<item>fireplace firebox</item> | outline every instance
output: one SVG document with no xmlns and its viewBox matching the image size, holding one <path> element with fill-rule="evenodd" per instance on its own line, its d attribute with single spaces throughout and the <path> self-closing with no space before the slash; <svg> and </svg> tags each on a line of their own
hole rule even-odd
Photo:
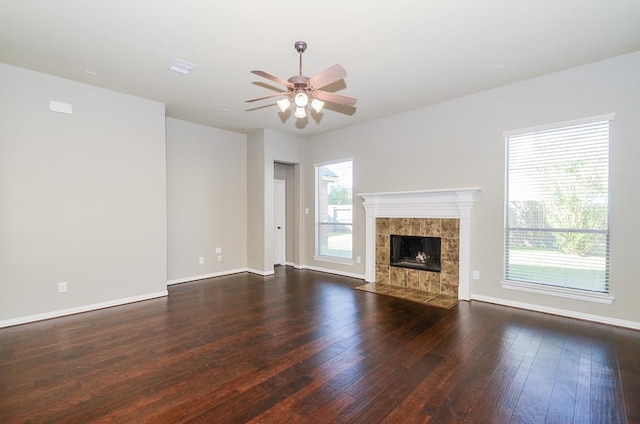
<svg viewBox="0 0 640 424">
<path fill-rule="evenodd" d="M 390 266 L 441 272 L 441 237 L 429 237 L 398 235 L 390 235 Z"/>
</svg>

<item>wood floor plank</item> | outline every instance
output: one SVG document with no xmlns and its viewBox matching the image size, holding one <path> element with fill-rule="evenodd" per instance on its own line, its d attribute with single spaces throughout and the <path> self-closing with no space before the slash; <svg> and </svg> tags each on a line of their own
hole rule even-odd
<svg viewBox="0 0 640 424">
<path fill-rule="evenodd" d="M 576 397 L 579 369 L 579 349 L 576 356 L 576 352 L 569 348 L 562 351 L 556 376 L 552 389 L 549 407 L 546 419 L 546 423 L 551 424 L 560 424 L 573 422 L 574 412 L 571 408 L 567 408 L 566 405 L 571 405 L 576 403 Z"/>
<path fill-rule="evenodd" d="M 526 379 L 514 410 L 512 419 L 518 422 L 529 423 L 534 423 L 542 417 L 547 416 L 551 400 L 552 390 L 558 374 L 564 338 L 563 332 L 548 331 L 545 327 L 545 329 L 528 372 Z"/>
<path fill-rule="evenodd" d="M 478 423 L 640 423 L 640 332 L 477 302 L 461 302 L 449 311 L 353 289 L 361 280 L 280 266 L 274 276 L 264 277 L 245 273 L 171 286 L 168 297 L 8 328 L 0 329 L 0 423 L 202 422 L 243 423 Z"/>
</svg>

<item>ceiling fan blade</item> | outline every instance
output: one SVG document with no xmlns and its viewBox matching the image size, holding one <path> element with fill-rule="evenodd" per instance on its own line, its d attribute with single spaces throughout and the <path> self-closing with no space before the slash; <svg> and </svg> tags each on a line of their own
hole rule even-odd
<svg viewBox="0 0 640 424">
<path fill-rule="evenodd" d="M 266 96 L 258 98 L 247 100 L 244 102 L 253 102 L 267 99 L 281 96 L 289 94 L 288 90 L 284 92 L 281 92 L 279 93 Z"/>
<path fill-rule="evenodd" d="M 357 99 L 329 92 L 323 91 L 314 91 L 313 96 L 319 100 L 341 105 L 350 106 L 355 106 Z"/>
<path fill-rule="evenodd" d="M 309 84 L 315 89 L 319 89 L 339 80 L 344 79 L 347 75 L 345 69 L 341 65 L 337 64 L 323 71 L 310 79 Z"/>
<path fill-rule="evenodd" d="M 254 70 L 250 72 L 252 73 L 259 76 L 260 76 L 278 83 L 286 87 L 293 87 L 293 84 L 287 81 L 286 81 L 260 70 Z"/>
</svg>

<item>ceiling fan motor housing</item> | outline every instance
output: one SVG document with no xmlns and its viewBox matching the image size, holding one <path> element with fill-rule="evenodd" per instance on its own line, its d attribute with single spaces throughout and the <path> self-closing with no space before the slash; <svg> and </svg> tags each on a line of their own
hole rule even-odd
<svg viewBox="0 0 640 424">
<path fill-rule="evenodd" d="M 295 89 L 303 89 L 307 88 L 308 82 L 311 79 L 307 77 L 302 75 L 298 75 L 292 77 L 288 79 L 288 82 L 292 83 L 295 87 Z"/>
</svg>

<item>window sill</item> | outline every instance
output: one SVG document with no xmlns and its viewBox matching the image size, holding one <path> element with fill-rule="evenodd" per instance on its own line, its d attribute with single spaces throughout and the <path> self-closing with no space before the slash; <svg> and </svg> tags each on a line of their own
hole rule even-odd
<svg viewBox="0 0 640 424">
<path fill-rule="evenodd" d="M 354 263 L 352 259 L 347 259 L 336 257 L 320 256 L 316 255 L 312 257 L 314 260 L 333 263 L 345 265 L 349 265 L 353 266 Z"/>
<path fill-rule="evenodd" d="M 503 288 L 528 292 L 567 298 L 586 301 L 610 304 L 614 301 L 614 298 L 608 294 L 590 292 L 586 291 L 541 285 L 529 283 L 510 281 L 504 281 L 500 283 Z"/>
</svg>

